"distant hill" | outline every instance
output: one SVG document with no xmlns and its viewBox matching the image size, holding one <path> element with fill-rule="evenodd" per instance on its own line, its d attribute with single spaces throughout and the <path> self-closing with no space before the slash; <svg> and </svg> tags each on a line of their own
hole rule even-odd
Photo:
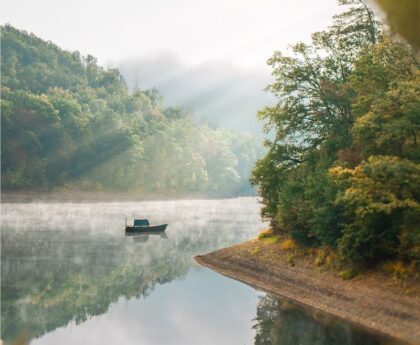
<svg viewBox="0 0 420 345">
<path fill-rule="evenodd" d="M 159 92 L 155 89 L 129 91 L 124 79 L 117 69 L 105 69 L 99 66 L 93 56 L 82 57 L 78 52 L 68 52 L 31 34 L 8 25 L 1 28 L 2 108 L 2 190 L 22 190 L 67 188 L 81 190 L 133 191 L 170 194 L 202 193 L 212 195 L 233 195 L 253 193 L 248 181 L 250 171 L 255 161 L 262 153 L 260 142 L 250 136 L 223 129 L 211 127 L 196 120 L 192 112 L 181 107 L 169 107 L 165 105 Z"/>
</svg>

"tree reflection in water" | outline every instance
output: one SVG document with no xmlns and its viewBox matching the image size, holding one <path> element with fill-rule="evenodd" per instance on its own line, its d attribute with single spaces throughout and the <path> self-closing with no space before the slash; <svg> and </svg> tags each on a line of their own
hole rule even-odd
<svg viewBox="0 0 420 345">
<path fill-rule="evenodd" d="M 257 308 L 257 314 L 254 320 L 253 328 L 256 332 L 255 339 L 255 345 L 393 345 L 400 344 L 392 340 L 379 337 L 359 328 L 327 315 L 321 312 L 312 312 L 301 306 L 287 300 L 280 300 L 270 295 L 260 296 Z"/>
<path fill-rule="evenodd" d="M 111 303 L 117 302 L 119 298 L 146 298 L 157 284 L 163 284 L 185 276 L 193 263 L 192 256 L 246 240 L 254 236 L 262 226 L 258 214 L 258 205 L 256 199 L 235 200 L 152 202 L 112 204 L 36 204 L 3 205 L 1 241 L 1 260 L 2 264 L 1 281 L 1 336 L 7 344 L 15 343 L 24 344 L 35 338 L 72 322 L 79 325 L 94 316 L 106 313 Z M 160 223 L 169 222 L 167 234 L 157 235 L 124 236 L 123 216 L 136 217 L 140 211 L 146 217 Z"/>
</svg>

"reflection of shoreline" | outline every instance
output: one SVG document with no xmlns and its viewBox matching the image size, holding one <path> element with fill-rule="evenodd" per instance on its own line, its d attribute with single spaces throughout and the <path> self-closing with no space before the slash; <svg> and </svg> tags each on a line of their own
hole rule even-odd
<svg viewBox="0 0 420 345">
<path fill-rule="evenodd" d="M 256 331 L 255 340 L 255 345 L 312 345 L 315 343 L 318 345 L 340 345 L 344 344 L 351 345 L 386 345 L 399 344 L 378 334 L 373 334 L 364 329 L 322 312 L 311 310 L 309 308 L 286 299 L 279 299 L 271 295 L 265 295 L 259 297 L 256 316 L 253 321 L 253 327 Z"/>
<path fill-rule="evenodd" d="M 5 204 L 3 209 L 2 228 L 2 313 L 1 317 L 2 337 L 7 343 L 20 334 L 24 327 L 30 329 L 33 336 L 38 337 L 72 321 L 78 324 L 107 311 L 110 304 L 115 302 L 121 297 L 128 299 L 146 297 L 153 291 L 154 287 L 185 276 L 193 263 L 191 258 L 198 253 L 222 247 L 254 236 L 261 228 L 255 198 L 238 200 L 147 202 L 138 203 L 78 204 Z M 150 234 L 138 239 L 124 236 L 123 215 L 135 216 L 140 213 L 157 221 L 167 221 L 171 223 L 167 238 Z M 226 214 L 227 207 L 231 213 Z"/>
<path fill-rule="evenodd" d="M 120 297 L 131 298 L 146 298 L 154 289 L 156 285 L 166 283 L 186 275 L 191 265 L 190 257 L 185 255 L 175 255 L 177 249 L 166 239 L 156 235 L 153 243 L 148 243 L 139 251 L 138 243 L 134 243 L 131 238 L 127 242 L 123 233 L 119 239 L 105 234 L 92 236 L 87 232 L 73 237 L 72 233 L 42 231 L 38 233 L 23 234 L 18 236 L 7 234 L 4 246 L 8 253 L 16 250 L 21 255 L 25 253 L 35 253 L 33 260 L 29 259 L 22 260 L 6 254 L 4 262 L 9 269 L 2 278 L 2 335 L 8 345 L 25 336 L 30 341 L 73 321 L 77 324 L 85 322 L 92 317 L 106 313 L 111 304 L 117 302 Z M 39 253 L 43 254 L 40 267 Z M 141 239 L 148 239 L 150 235 L 146 235 Z M 198 243 L 191 243 L 192 248 Z M 15 265 L 15 270 L 10 270 Z"/>
<path fill-rule="evenodd" d="M 88 202 L 92 203 L 99 202 L 134 202 L 157 201 L 197 200 L 216 200 L 224 198 L 228 199 L 239 198 L 256 198 L 256 193 L 247 195 L 220 195 L 208 193 L 173 193 L 167 192 L 163 193 L 131 192 L 126 192 L 122 193 L 118 192 L 90 191 L 55 191 L 51 192 L 37 191 L 13 192 L 3 191 L 1 197 L 1 203 L 84 203 Z"/>
<path fill-rule="evenodd" d="M 420 342 L 420 302 L 418 298 L 402 295 L 402 289 L 397 287 L 384 286 L 382 281 L 376 281 L 357 279 L 349 281 L 344 281 L 332 273 L 325 272 L 321 273 L 296 261 L 293 267 L 288 264 L 284 253 L 276 255 L 280 250 L 269 245 L 263 246 L 260 241 L 253 240 L 241 244 L 226 248 L 195 258 L 198 263 L 229 277 L 280 297 L 289 299 L 330 314 L 342 319 L 392 337 L 416 344 Z"/>
</svg>

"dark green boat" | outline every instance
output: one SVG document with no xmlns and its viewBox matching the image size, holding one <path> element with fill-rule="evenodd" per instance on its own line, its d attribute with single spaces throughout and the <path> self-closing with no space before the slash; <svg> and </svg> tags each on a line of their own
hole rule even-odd
<svg viewBox="0 0 420 345">
<path fill-rule="evenodd" d="M 162 232 L 166 230 L 167 224 L 155 225 L 150 225 L 148 220 L 146 219 L 136 219 L 133 224 L 134 225 L 130 226 L 126 224 L 125 231 L 127 233 L 141 233 Z"/>
</svg>

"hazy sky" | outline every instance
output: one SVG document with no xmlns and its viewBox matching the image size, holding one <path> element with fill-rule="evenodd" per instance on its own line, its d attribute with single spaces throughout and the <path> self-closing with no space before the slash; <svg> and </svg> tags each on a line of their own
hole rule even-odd
<svg viewBox="0 0 420 345">
<path fill-rule="evenodd" d="M 252 132 L 260 132 L 261 124 L 257 124 L 255 117 L 257 110 L 269 103 L 269 96 L 261 90 L 271 81 L 270 70 L 265 63 L 275 50 L 285 50 L 290 43 L 308 40 L 312 32 L 324 29 L 331 21 L 331 17 L 340 10 L 334 0 L 147 0 L 2 0 L 1 22 L 32 32 L 44 39 L 50 40 L 65 49 L 95 56 L 102 66 L 118 66 L 131 86 L 136 85 L 141 88 L 159 87 L 169 105 L 185 105 L 194 109 L 198 116 L 204 116 L 225 127 L 236 128 Z"/>
<path fill-rule="evenodd" d="M 329 23 L 333 14 L 337 12 L 336 0 L 258 0 L 100 0 L 2 0 L 2 23 L 9 23 L 19 28 L 33 32 L 43 38 L 48 39 L 69 50 L 78 50 L 85 54 L 89 53 L 99 58 L 102 63 L 117 62 L 126 57 L 158 55 L 169 52 L 188 64 L 197 64 L 211 60 L 227 60 L 243 67 L 259 67 L 263 65 L 273 50 L 285 47 L 289 43 L 299 40 L 306 40 L 313 31 L 323 28 Z"/>
</svg>

